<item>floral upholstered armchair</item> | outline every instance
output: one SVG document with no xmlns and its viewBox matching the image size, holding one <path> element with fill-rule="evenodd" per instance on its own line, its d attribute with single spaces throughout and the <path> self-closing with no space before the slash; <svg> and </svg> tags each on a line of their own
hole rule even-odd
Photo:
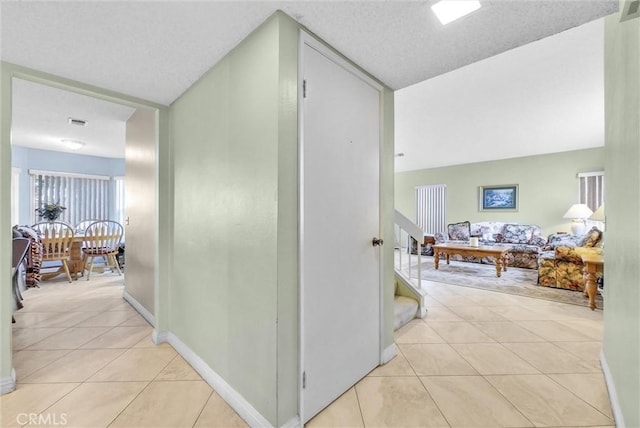
<svg viewBox="0 0 640 428">
<path fill-rule="evenodd" d="M 602 252 L 603 233 L 595 227 L 582 236 L 578 236 L 566 234 L 554 234 L 550 235 L 539 259 L 538 278 L 538 285 L 580 291 L 584 291 L 585 284 L 581 254 L 585 251 Z"/>
</svg>

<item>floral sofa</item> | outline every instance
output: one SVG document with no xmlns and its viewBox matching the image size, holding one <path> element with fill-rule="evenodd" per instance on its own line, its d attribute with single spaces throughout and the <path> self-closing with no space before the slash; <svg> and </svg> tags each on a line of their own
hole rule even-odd
<svg viewBox="0 0 640 428">
<path fill-rule="evenodd" d="M 508 266 L 521 268 L 538 269 L 538 261 L 543 247 L 546 243 L 546 239 L 542 237 L 542 232 L 539 226 L 512 223 L 490 222 L 471 223 L 467 221 L 447 225 L 447 232 L 435 233 L 436 243 L 455 242 L 469 243 L 470 237 L 478 237 L 481 245 L 504 245 L 512 247 L 507 254 Z M 492 264 L 496 262 L 493 257 L 486 257 L 480 258 L 467 256 L 451 255 L 449 259 L 454 260 Z"/>
<path fill-rule="evenodd" d="M 539 258 L 538 277 L 538 284 L 542 286 L 584 291 L 585 283 L 583 272 L 583 265 L 580 253 L 587 251 L 602 252 L 603 236 L 601 231 L 594 227 L 583 236 L 578 236 L 566 234 L 554 234 L 550 235 Z"/>
</svg>

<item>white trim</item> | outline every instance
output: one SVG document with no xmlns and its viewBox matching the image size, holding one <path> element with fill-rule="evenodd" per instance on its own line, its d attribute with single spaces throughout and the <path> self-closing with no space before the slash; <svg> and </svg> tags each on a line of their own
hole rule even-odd
<svg viewBox="0 0 640 428">
<path fill-rule="evenodd" d="M 302 427 L 299 416 L 294 416 L 284 424 L 280 426 L 282 427 L 280 428 L 298 428 Z"/>
<path fill-rule="evenodd" d="M 271 423 L 263 416 L 239 393 L 235 390 L 203 360 L 173 333 L 169 331 L 168 336 L 168 341 L 171 345 L 221 397 L 225 401 L 229 404 L 248 425 L 252 427 L 272 427 Z"/>
<path fill-rule="evenodd" d="M 395 344 L 395 343 L 392 344 L 384 349 L 381 355 L 380 360 L 380 364 L 383 365 L 387 363 L 393 359 L 397 354 L 397 348 Z"/>
<path fill-rule="evenodd" d="M 74 173 L 55 171 L 49 171 L 41 170 L 29 169 L 29 175 L 42 175 L 60 177 L 85 178 L 85 179 L 110 180 L 111 178 L 110 176 L 96 175 L 83 174 L 79 173 Z"/>
<path fill-rule="evenodd" d="M 16 376 L 15 369 L 12 368 L 10 376 L 5 378 L 0 379 L 0 395 L 9 393 L 15 390 L 16 386 Z"/>
<path fill-rule="evenodd" d="M 124 289 L 123 294 L 124 300 L 128 302 L 138 312 L 139 312 L 142 317 L 153 326 L 155 326 L 155 318 L 153 314 L 152 314 L 139 302 L 130 294 Z"/>
<path fill-rule="evenodd" d="M 592 172 L 578 173 L 577 176 L 578 178 L 596 176 L 603 176 L 605 172 L 603 171 L 596 171 Z"/>
<path fill-rule="evenodd" d="M 602 369 L 610 400 L 611 407 L 615 422 L 615 426 L 619 428 L 625 428 L 624 416 L 621 409 L 612 374 L 608 365 L 605 354 L 603 350 L 601 350 L 600 355 L 600 360 Z"/>
<path fill-rule="evenodd" d="M 154 329 L 152 333 L 152 339 L 153 343 L 157 345 L 162 343 L 166 343 L 169 341 L 168 338 L 169 332 L 167 331 L 159 331 L 155 329 Z"/>
</svg>

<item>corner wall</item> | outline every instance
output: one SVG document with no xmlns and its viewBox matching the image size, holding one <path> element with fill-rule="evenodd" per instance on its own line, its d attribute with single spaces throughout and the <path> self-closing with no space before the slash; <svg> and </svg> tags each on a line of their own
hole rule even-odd
<svg viewBox="0 0 640 428">
<path fill-rule="evenodd" d="M 605 162 L 607 174 L 606 215 L 607 234 L 605 242 L 605 274 L 603 364 L 612 401 L 616 425 L 620 427 L 640 427 L 640 322 L 640 222 L 638 216 L 640 209 L 640 20 L 636 18 L 623 23 L 619 23 L 619 13 L 605 18 Z M 623 10 L 623 1 L 619 7 Z"/>
<path fill-rule="evenodd" d="M 581 172 L 600 171 L 604 169 L 604 148 L 589 149 L 508 159 L 413 171 L 396 173 L 395 196 L 396 208 L 412 220 L 416 217 L 415 197 L 415 187 L 432 184 L 447 184 L 446 222 L 451 223 L 467 220 L 471 222 L 492 221 L 503 221 L 539 225 L 543 230 L 543 236 L 560 231 L 570 232 L 571 224 L 562 217 L 571 205 L 578 202 L 579 183 L 577 174 Z M 478 188 L 483 185 L 519 184 L 519 208 L 517 212 L 487 212 L 479 211 Z M 607 189 L 611 189 L 607 170 Z"/>
<path fill-rule="evenodd" d="M 279 424 L 277 412 L 278 316 L 278 280 L 284 275 L 295 278 L 296 272 L 278 272 L 279 217 L 279 174 L 296 177 L 296 171 L 279 170 L 280 128 L 279 20 L 271 18 L 249 36 L 171 105 L 171 129 L 174 151 L 174 274 L 169 296 L 171 301 L 169 329 L 273 425 Z M 297 92 L 292 90 L 285 101 L 297 103 Z M 288 344 L 285 348 L 290 353 L 297 351 L 296 345 Z M 297 114 L 297 109 L 289 110 L 289 114 Z M 295 247 L 287 249 L 294 255 Z"/>
</svg>

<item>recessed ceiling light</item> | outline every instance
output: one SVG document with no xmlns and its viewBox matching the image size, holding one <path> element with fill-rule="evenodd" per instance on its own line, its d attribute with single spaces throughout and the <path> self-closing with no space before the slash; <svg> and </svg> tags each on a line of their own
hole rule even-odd
<svg viewBox="0 0 640 428">
<path fill-rule="evenodd" d="M 431 6 L 432 9 L 442 24 L 445 25 L 462 17 L 474 11 L 479 9 L 481 5 L 479 0 L 442 0 Z"/>
<path fill-rule="evenodd" d="M 65 146 L 67 148 L 71 150 L 79 150 L 86 144 L 83 142 L 75 140 L 63 139 L 61 141 Z"/>
</svg>

